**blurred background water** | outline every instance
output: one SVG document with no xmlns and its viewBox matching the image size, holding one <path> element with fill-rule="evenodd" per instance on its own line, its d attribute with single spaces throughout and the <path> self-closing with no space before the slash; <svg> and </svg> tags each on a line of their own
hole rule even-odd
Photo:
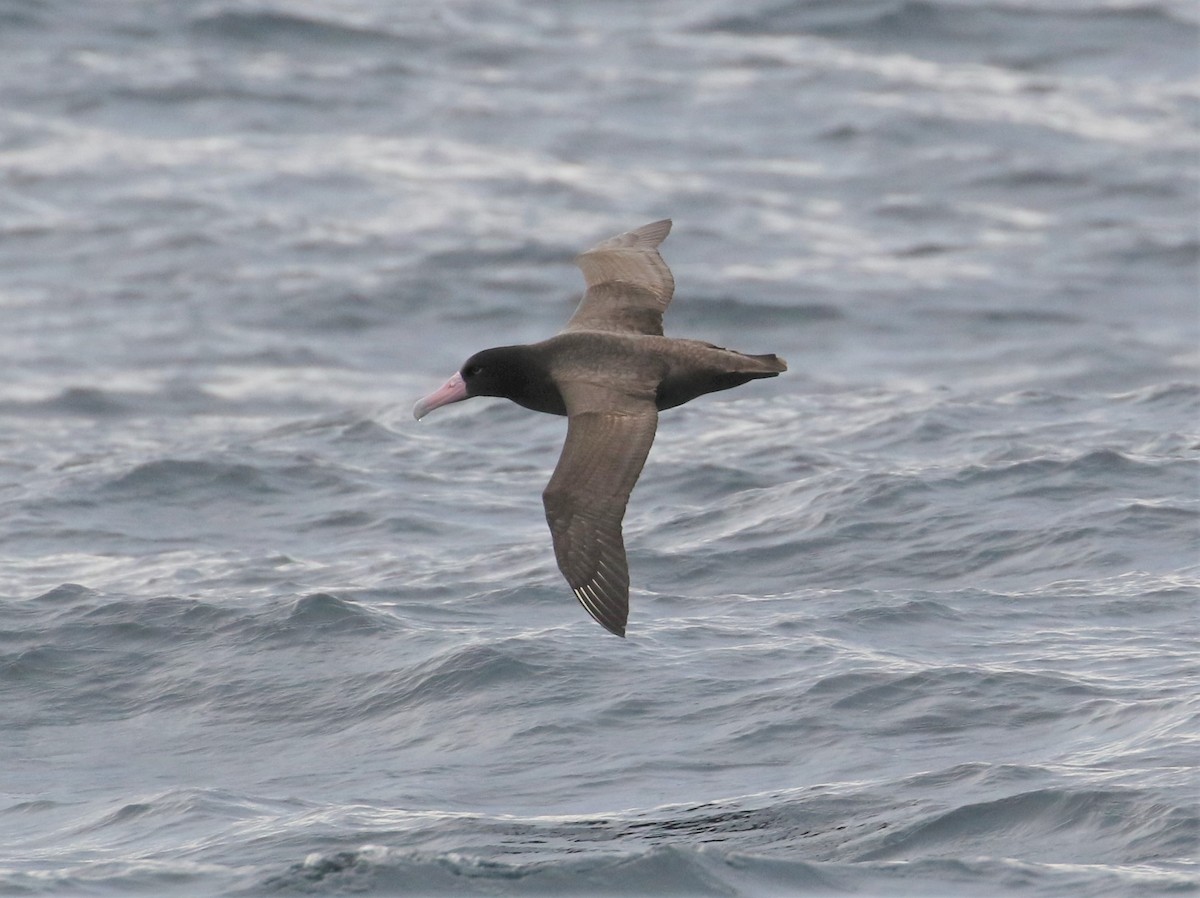
<svg viewBox="0 0 1200 898">
<path fill-rule="evenodd" d="M 1198 891 L 1200 311 L 1197 304 L 1200 15 L 1188 0 L 664 0 L 518 0 L 66 3 L 61 0 L 0 0 L 0 894 L 1147 895 Z M 628 641 L 608 637 L 577 605 L 555 567 L 539 498 L 562 442 L 563 421 L 482 399 L 412 422 L 409 407 L 480 347 L 548 337 L 566 322 L 582 284 L 571 257 L 601 238 L 668 215 L 676 225 L 663 250 L 679 285 L 667 332 L 788 358 L 790 374 L 667 412 L 625 524 L 634 586 Z"/>
</svg>

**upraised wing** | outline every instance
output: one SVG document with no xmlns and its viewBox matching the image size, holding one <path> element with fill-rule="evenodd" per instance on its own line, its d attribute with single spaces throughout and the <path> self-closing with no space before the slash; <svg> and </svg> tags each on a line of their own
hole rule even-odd
<svg viewBox="0 0 1200 898">
<path fill-rule="evenodd" d="M 622 534 L 622 521 L 631 492 L 641 472 L 655 436 L 657 415 L 653 394 L 637 396 L 590 384 L 575 384 L 563 390 L 568 410 L 568 431 L 560 460 L 542 496 L 558 565 L 582 606 L 604 627 L 618 636 L 624 636 L 628 613 L 629 575 Z"/>
<path fill-rule="evenodd" d="M 603 241 L 577 257 L 576 262 L 584 274 L 587 291 L 564 331 L 592 330 L 623 333 L 663 335 L 662 317 L 673 296 L 674 286 L 673 275 L 656 248 L 670 232 L 671 220 L 664 219 Z"/>
</svg>

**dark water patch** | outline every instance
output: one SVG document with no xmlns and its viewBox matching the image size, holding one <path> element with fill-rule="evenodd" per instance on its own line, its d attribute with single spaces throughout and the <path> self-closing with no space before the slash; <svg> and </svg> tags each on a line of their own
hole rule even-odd
<svg viewBox="0 0 1200 898">
<path fill-rule="evenodd" d="M 339 850 L 316 854 L 281 873 L 235 894 L 256 894 L 265 888 L 269 893 L 303 891 L 471 896 L 475 895 L 518 894 L 536 896 L 608 896 L 646 894 L 695 898 L 725 898 L 733 894 L 786 894 L 798 889 L 829 889 L 835 880 L 812 865 L 800 861 L 723 855 L 682 845 L 669 845 L 629 852 L 568 850 L 556 857 L 509 858 L 496 861 L 484 851 L 475 849 L 447 852 L 419 852 L 383 848 Z"/>
<path fill-rule="evenodd" d="M 1068 324 L 1075 325 L 1083 323 L 1083 319 L 1076 315 L 1043 309 L 1032 308 L 1012 309 L 964 310 L 961 314 L 965 317 L 991 323 L 1017 326 L 1051 324 Z M 948 313 L 944 310 L 938 314 L 944 315 Z"/>
<path fill-rule="evenodd" d="M 1133 620 L 1144 620 L 1150 614 L 1179 617 L 1181 626 L 1187 625 L 1194 610 L 1200 606 L 1200 580 L 1190 585 L 1168 586 L 1147 591 L 1129 588 L 1126 594 L 1115 597 L 1101 594 L 1096 596 L 1095 615 L 1096 619 L 1114 622 L 1127 622 Z M 1083 590 L 1100 592 L 1090 584 L 1086 584 Z"/>
<path fill-rule="evenodd" d="M 42 407 L 49 411 L 62 412 L 98 417 L 119 415 L 129 413 L 132 409 L 114 395 L 101 389 L 76 387 L 66 389 L 55 398 L 42 403 Z"/>
<path fill-rule="evenodd" d="M 914 411 L 906 410 L 872 420 L 856 430 L 846 429 L 845 442 L 859 449 L 901 451 L 907 455 L 913 451 L 914 446 L 941 449 L 954 441 L 960 435 L 972 435 L 977 428 L 979 409 L 970 406 L 942 403 L 932 408 Z M 877 478 L 871 486 L 881 487 L 883 480 Z M 899 475 L 891 475 L 892 480 L 900 480 Z"/>
<path fill-rule="evenodd" d="M 98 595 L 96 591 L 79 584 L 66 583 L 52 589 L 36 597 L 34 601 L 55 604 L 71 604 L 94 598 Z"/>
<path fill-rule="evenodd" d="M 927 224 L 939 224 L 955 218 L 958 214 L 956 209 L 948 203 L 923 197 L 905 197 L 885 197 L 874 208 L 874 213 L 885 218 L 892 218 L 905 222 Z"/>
<path fill-rule="evenodd" d="M 37 814 L 71 806 L 68 804 L 50 800 L 33 800 L 19 802 L 4 808 L 0 813 L 11 814 Z"/>
<path fill-rule="evenodd" d="M 223 357 L 227 362 L 273 369 L 304 368 L 337 368 L 342 366 L 338 357 L 330 353 L 321 352 L 310 346 L 298 346 L 276 345 L 256 350 L 230 354 Z"/>
<path fill-rule="evenodd" d="M 339 442 L 371 444 L 393 444 L 396 439 L 395 433 L 385 426 L 372 419 L 360 419 L 351 424 L 344 426 L 334 439 Z"/>
<path fill-rule="evenodd" d="M 105 491 L 130 498 L 143 499 L 165 499 L 172 498 L 182 501 L 198 493 L 213 496 L 241 496 L 268 495 L 280 492 L 269 481 L 262 470 L 252 465 L 244 464 L 182 459 L 165 459 L 142 463 L 105 485 Z"/>
<path fill-rule="evenodd" d="M 584 816 L 571 815 L 546 818 L 472 816 L 466 819 L 439 819 L 429 814 L 422 829 L 427 843 L 470 843 L 487 846 L 490 862 L 502 864 L 539 857 L 553 864 L 561 863 L 564 857 L 632 857 L 644 852 L 686 846 L 688 850 L 712 851 L 714 858 L 753 845 L 758 852 L 794 853 L 797 844 L 805 844 L 805 856 L 819 856 L 889 829 L 891 808 L 881 807 L 877 794 L 830 794 L 826 787 L 795 794 L 765 794 Z M 454 831 L 430 838 L 433 829 Z"/>
<path fill-rule="evenodd" d="M 1117 484 L 1144 483 L 1157 481 L 1167 476 L 1178 463 L 1156 459 L 1146 460 L 1135 458 L 1115 449 L 1096 449 L 1068 458 L 1035 458 L 1014 463 L 989 466 L 972 465 L 964 468 L 956 478 L 956 484 L 962 486 L 1005 484 L 1018 489 L 1008 495 L 1047 495 L 1048 490 L 1057 489 L 1076 497 L 1089 494 L 1092 487 L 1103 485 L 1110 488 Z"/>
<path fill-rule="evenodd" d="M 331 651 L 339 651 L 344 642 L 378 635 L 383 636 L 395 632 L 397 622 L 394 617 L 380 613 L 357 601 L 328 592 L 316 592 L 293 599 L 277 599 L 259 608 L 255 613 L 239 616 L 234 627 L 227 628 L 223 636 L 235 644 L 248 646 L 263 645 L 278 650 L 291 648 L 326 647 Z"/>
<path fill-rule="evenodd" d="M 468 311 L 447 311 L 440 316 L 449 322 L 468 323 L 477 325 L 489 323 L 498 328 L 508 329 L 517 323 L 529 320 L 529 311 L 523 304 L 517 303 L 508 304 L 500 303 L 494 303 L 486 308 Z"/>
<path fill-rule="evenodd" d="M 393 749 L 471 754 L 481 743 L 505 744 L 509 736 L 506 715 L 535 702 L 555 702 L 555 674 L 529 642 L 523 652 L 506 642 L 431 650 L 432 639 L 415 636 L 399 640 L 395 629 L 368 644 L 362 638 L 383 632 L 375 625 L 365 627 L 355 618 L 346 623 L 344 609 L 331 611 L 335 622 L 329 623 L 329 609 L 315 610 L 309 602 L 304 616 L 319 616 L 318 624 L 307 623 L 298 634 L 283 626 L 268 636 L 273 648 L 285 650 L 298 645 L 312 656 L 306 674 L 298 677 L 296 671 L 269 672 L 256 655 L 239 656 L 222 677 L 214 670 L 205 672 L 192 686 L 195 703 L 216 719 L 280 727 L 310 737 L 340 733 L 353 726 L 368 733 L 383 725 L 390 732 L 386 739 Z M 476 730 L 480 714 L 493 722 L 486 734 Z"/>
<path fill-rule="evenodd" d="M 0 654 L 0 681 L 17 684 L 21 683 L 38 686 L 58 679 L 71 677 L 78 672 L 80 660 L 88 660 L 70 651 L 50 646 L 36 646 L 12 652 L 6 651 Z"/>
<path fill-rule="evenodd" d="M 297 525 L 298 532 L 318 532 L 328 530 L 340 532 L 350 530 L 358 531 L 370 528 L 379 523 L 379 518 L 373 514 L 361 511 L 336 511 L 304 522 Z M 407 533 L 420 532 L 419 528 L 401 527 L 400 530 Z"/>
<path fill-rule="evenodd" d="M 879 576 L 918 586 L 932 576 L 944 583 L 956 578 L 985 576 L 1026 578 L 1083 569 L 1127 570 L 1132 566 L 1159 571 L 1168 561 L 1169 543 L 1156 548 L 1145 539 L 1148 527 L 1171 535 L 1171 546 L 1187 539 L 1195 521 L 1189 506 L 1164 498 L 1195 487 L 1192 461 L 1137 457 L 1113 450 L 1095 450 L 1064 458 L 1040 457 L 928 470 L 920 464 L 900 473 L 873 470 L 847 477 L 834 471 L 798 482 L 794 488 L 755 492 L 753 502 L 734 502 L 705 512 L 673 510 L 668 531 L 676 543 L 709 543 L 703 553 L 692 553 L 677 577 L 678 582 L 724 584 L 739 570 L 757 577 L 788 578 L 788 589 L 810 584 L 874 583 Z M 908 452 L 920 438 L 936 445 L 965 431 L 966 421 L 953 415 L 901 421 L 907 427 L 920 420 L 912 434 L 900 440 Z M 894 422 L 871 429 L 890 434 L 901 428 Z M 663 537 L 652 533 L 646 545 L 663 545 Z M 1131 494 L 1144 497 L 1132 502 L 1122 497 Z M 890 444 L 873 434 L 871 443 Z"/>
<path fill-rule="evenodd" d="M 927 241 L 899 248 L 893 252 L 897 258 L 907 258 L 918 259 L 939 256 L 963 251 L 970 248 L 969 244 L 961 243 L 954 244 L 943 242 L 931 242 Z"/>
<path fill-rule="evenodd" d="M 1196 44 L 1197 24 L 1173 17 L 1164 3 L 1099 9 L 1090 4 L 1076 11 L 1066 8 L 1018 8 L 995 4 L 964 5 L 920 0 L 872 0 L 851 4 L 822 0 L 801 4 L 781 4 L 752 13 L 717 19 L 709 28 L 741 34 L 807 34 L 894 51 L 902 50 L 945 61 L 977 61 L 981 58 L 1023 70 L 1047 70 L 1071 64 L 1092 64 L 1097 58 L 1108 59 L 1108 66 L 1146 64 L 1154 47 L 1181 53 Z M 1064 42 L 1057 36 L 1067 31 L 1073 35 L 1071 42 Z"/>
<path fill-rule="evenodd" d="M 877 671 L 849 671 L 834 674 L 821 678 L 808 689 L 808 694 L 815 698 L 827 697 L 839 702 L 843 697 L 882 685 L 889 680 L 888 674 Z"/>
<path fill-rule="evenodd" d="M 313 666 L 312 675 L 302 682 L 290 677 L 272 687 L 270 699 L 251 689 L 252 681 L 240 680 L 210 691 L 209 699 L 222 716 L 272 723 L 309 734 L 334 734 L 352 726 L 369 731 L 382 724 L 389 727 L 388 743 L 397 750 L 445 753 L 446 762 L 455 754 L 473 755 L 484 744 L 494 744 L 498 750 L 510 742 L 510 716 L 531 703 L 547 706 L 560 700 L 556 695 L 556 675 L 544 663 L 521 656 L 503 643 L 444 649 L 428 658 L 428 640 L 401 643 L 380 643 L 369 650 L 363 644 L 353 648 L 354 654 L 340 660 L 331 656 L 348 650 L 346 641 L 334 646 L 319 646 L 329 660 Z M 481 714 L 493 721 L 485 733 L 468 722 Z M 462 743 L 464 731 L 473 734 L 471 743 Z M 431 726 L 431 714 L 446 724 Z M 405 661 L 416 652 L 427 657 Z"/>
<path fill-rule="evenodd" d="M 930 600 L 915 600 L 896 605 L 854 609 L 838 615 L 833 619 L 851 624 L 872 627 L 881 626 L 890 628 L 899 625 L 924 625 L 940 622 L 960 622 L 966 619 L 963 613 L 943 603 Z"/>
<path fill-rule="evenodd" d="M 11 707 L 13 725 L 22 727 L 52 721 L 62 724 L 121 718 L 161 706 L 188 703 L 195 697 L 179 686 L 200 646 L 219 647 L 238 624 L 237 612 L 194 600 L 174 597 L 128 600 L 103 599 L 91 593 L 50 606 L 51 613 L 25 619 L 21 628 L 8 630 L 0 657 L 0 680 L 24 684 L 21 700 Z"/>
<path fill-rule="evenodd" d="M 0 414 L 36 416 L 77 416 L 82 418 L 111 419 L 152 414 L 164 415 L 205 413 L 215 411 L 222 401 L 198 387 L 170 385 L 157 392 L 140 392 L 112 390 L 95 387 L 69 387 L 49 398 L 30 401 L 0 400 Z"/>
<path fill-rule="evenodd" d="M 950 668 L 899 675 L 887 675 L 870 684 L 834 698 L 830 708 L 840 712 L 879 714 L 878 725 L 884 733 L 896 729 L 944 734 L 983 728 L 1004 728 L 1015 725 L 1058 724 L 1064 716 L 1061 707 L 1064 699 L 1069 699 L 1078 716 L 1090 720 L 1093 713 L 1083 706 L 1086 699 L 1103 697 L 1107 690 L 1095 683 L 1085 682 L 1062 675 L 1013 671 L 991 672 L 965 668 Z"/>
<path fill-rule="evenodd" d="M 771 828 L 775 821 L 772 814 L 761 809 L 744 809 L 711 805 L 702 805 L 693 807 L 677 809 L 670 817 L 660 816 L 656 818 L 627 820 L 619 823 L 619 836 L 635 836 L 653 841 L 679 838 L 683 838 L 696 845 L 736 841 L 740 834 L 758 832 Z"/>
<path fill-rule="evenodd" d="M 326 593 L 314 593 L 289 602 L 280 602 L 249 612 L 176 597 L 77 604 L 38 621 L 32 620 L 0 642 L 0 682 L 27 685 L 23 700 L 11 707 L 10 723 L 22 727 L 54 721 L 64 724 L 114 720 L 184 709 L 225 720 L 287 721 L 309 727 L 312 709 L 336 709 L 359 708 L 353 697 L 372 682 L 357 672 L 364 664 L 373 667 L 371 637 L 386 638 L 396 632 L 396 618 Z M 268 660 L 278 652 L 316 652 L 303 679 L 273 673 Z"/>
<path fill-rule="evenodd" d="M 417 515 L 410 513 L 400 516 L 390 516 L 379 519 L 378 527 L 400 539 L 410 539 L 420 536 L 437 536 L 455 532 L 456 528 L 446 523 L 445 517 L 434 508 L 425 514 Z"/>
<path fill-rule="evenodd" d="M 523 272 L 530 268 L 544 267 L 560 272 L 564 279 L 571 277 L 568 263 L 581 249 L 565 244 L 528 240 L 523 242 L 501 246 L 477 246 L 469 248 L 440 250 L 429 254 L 422 259 L 421 267 L 430 271 L 439 281 L 448 272 L 453 272 L 456 278 L 473 277 L 495 278 L 504 276 L 502 272 L 515 268 Z M 567 301 L 561 303 L 563 310 L 569 314 L 574 309 L 574 303 Z"/>
<path fill-rule="evenodd" d="M 137 639 L 147 634 L 152 637 L 170 634 L 184 635 L 222 625 L 238 614 L 233 609 L 196 599 L 173 596 L 157 596 L 145 598 L 118 598 L 75 584 L 64 584 L 32 600 L 43 607 L 21 616 L 26 634 L 42 637 L 65 635 L 74 638 L 105 628 L 115 628 L 115 632 L 98 633 L 93 637 L 96 643 L 107 646 L 114 634 L 124 631 Z M 71 643 L 75 647 L 81 647 L 88 641 Z M 13 606 L 10 611 L 21 611 L 20 606 Z"/>
<path fill-rule="evenodd" d="M 191 22 L 191 31 L 196 35 L 225 42 L 242 42 L 250 44 L 299 49 L 378 49 L 391 50 L 412 49 L 413 42 L 378 27 L 370 28 L 344 24 L 329 19 L 271 10 L 227 10 L 196 16 Z"/>
<path fill-rule="evenodd" d="M 290 296 L 264 308 L 256 307 L 255 326 L 273 332 L 312 334 L 339 334 L 352 336 L 386 326 L 396 318 L 398 305 L 394 296 L 346 290 L 335 291 L 323 287 L 306 289 L 299 296 Z"/>
<path fill-rule="evenodd" d="M 1186 270 L 1190 275 L 1194 275 L 1200 259 L 1200 240 L 1187 238 L 1173 240 L 1142 237 L 1136 240 L 1133 245 L 1117 251 L 1114 256 L 1128 265 L 1177 266 Z"/>
<path fill-rule="evenodd" d="M 202 627 L 236 614 L 231 608 L 210 604 L 198 599 L 174 596 L 156 596 L 144 598 L 117 599 L 87 610 L 82 615 L 80 619 L 88 621 L 116 621 L 137 622 L 149 625 L 173 627 L 178 623 Z"/>
<path fill-rule="evenodd" d="M 360 604 L 326 593 L 315 593 L 298 599 L 291 607 L 283 626 L 289 629 L 306 631 L 316 634 L 326 635 L 331 632 L 346 633 L 368 630 L 375 631 L 385 628 L 381 619 Z"/>
<path fill-rule="evenodd" d="M 284 456 L 263 456 L 247 451 L 244 455 L 254 455 L 256 463 L 207 459 L 168 458 L 139 463 L 126 472 L 102 485 L 98 493 L 107 498 L 117 498 L 129 504 L 152 502 L 159 506 L 230 502 L 252 505 L 277 501 L 281 496 L 296 495 L 312 498 L 331 495 L 346 496 L 359 492 L 359 484 L 347 477 L 345 469 L 331 465 L 319 456 L 302 453 Z"/>
<path fill-rule="evenodd" d="M 1187 527 L 1200 520 L 1200 511 L 1196 508 L 1182 507 L 1165 503 L 1133 502 L 1125 506 L 1115 513 L 1116 521 L 1111 532 L 1129 535 L 1143 534 L 1150 530 L 1161 530 L 1165 528 Z M 1200 530 L 1193 529 L 1193 536 L 1200 542 Z"/>
<path fill-rule="evenodd" d="M 897 6 L 895 3 L 877 0 L 856 4 L 851 10 L 835 0 L 819 0 L 801 5 L 786 3 L 766 7 L 749 14 L 742 14 L 718 19 L 709 24 L 708 28 L 742 34 L 785 33 L 818 33 L 824 30 L 863 28 Z"/>
<path fill-rule="evenodd" d="M 967 186 L 1002 188 L 1008 190 L 1036 190 L 1040 192 L 1051 190 L 1079 194 L 1098 190 L 1100 182 L 1093 173 L 1054 167 L 1049 164 L 1033 166 L 1016 164 L 1006 161 L 1005 165 L 995 170 L 987 170 L 983 173 L 973 175 Z"/>
<path fill-rule="evenodd" d="M 204 824 L 211 822 L 226 826 L 258 818 L 265 814 L 281 814 L 302 812 L 307 808 L 296 800 L 266 800 L 219 788 L 177 788 L 105 808 L 85 816 L 64 829 L 62 835 L 77 838 L 127 840 L 134 836 L 153 838 L 170 831 L 181 836 L 189 832 L 199 832 Z"/>
<path fill-rule="evenodd" d="M 1181 848 L 1200 833 L 1196 810 L 1165 804 L 1155 797 L 1132 791 L 1058 789 L 1027 792 L 922 815 L 923 819 L 889 833 L 878 846 L 862 853 L 858 859 L 865 861 L 996 854 L 1018 855 L 1026 859 L 1054 862 L 1068 845 L 1075 863 L 1134 864 L 1161 861 L 1163 849 L 1170 852 Z M 1146 844 L 1159 846 L 1147 854 Z"/>
<path fill-rule="evenodd" d="M 246 102 L 268 104 L 278 109 L 289 105 L 317 108 L 324 104 L 307 91 L 290 90 L 276 86 L 252 88 L 242 85 L 209 78 L 205 80 L 190 80 L 166 85 L 119 88 L 112 91 L 113 98 L 124 101 L 125 105 L 141 103 L 148 107 L 147 111 L 152 112 L 154 106 L 176 107 L 188 104 L 210 104 L 220 102 Z M 186 240 L 192 247 L 198 247 L 209 238 L 194 234 Z"/>
<path fill-rule="evenodd" d="M 31 0 L 15 0 L 0 10 L 0 29 L 32 29 L 45 27 L 45 19 L 36 14 L 48 8 L 48 4 Z"/>
<path fill-rule="evenodd" d="M 0 659 L 0 682 L 20 688 L 23 694 L 6 709 L 5 722 L 16 731 L 46 726 L 68 726 L 132 717 L 147 710 L 148 683 L 155 678 L 154 669 L 161 667 L 161 662 L 148 659 L 139 652 L 112 648 L 81 647 L 68 649 L 42 645 L 13 655 L 6 652 Z"/>
<path fill-rule="evenodd" d="M 517 646 L 473 645 L 449 651 L 399 675 L 394 694 L 379 697 L 387 705 L 397 704 L 407 707 L 416 704 L 461 699 L 474 703 L 478 695 L 513 689 L 528 689 L 536 680 L 541 666 L 513 651 Z"/>
<path fill-rule="evenodd" d="M 927 506 L 933 497 L 935 487 L 918 476 L 904 474 L 882 473 L 869 473 L 831 494 L 824 497 L 826 501 L 849 505 L 855 514 L 865 513 L 896 515 L 916 513 Z M 853 529 L 844 535 L 853 536 L 864 527 L 874 526 L 878 521 L 848 521 L 841 526 Z"/>
</svg>

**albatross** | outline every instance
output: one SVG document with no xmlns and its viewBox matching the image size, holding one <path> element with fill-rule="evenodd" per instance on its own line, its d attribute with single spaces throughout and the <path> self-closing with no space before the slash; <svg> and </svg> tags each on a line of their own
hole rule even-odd
<svg viewBox="0 0 1200 898">
<path fill-rule="evenodd" d="M 539 343 L 491 348 L 472 355 L 442 387 L 415 403 L 414 416 L 419 420 L 435 408 L 477 396 L 503 397 L 531 410 L 567 417 L 567 432 L 560 459 L 542 496 L 558 566 L 580 603 L 595 620 L 613 634 L 625 637 L 629 605 L 629 574 L 622 532 L 624 512 L 655 437 L 659 413 L 708 393 L 729 389 L 755 379 L 774 377 L 787 370 L 785 361 L 774 354 L 748 355 L 697 340 L 670 338 L 663 335 L 662 319 L 674 293 L 674 279 L 657 248 L 670 232 L 672 221 L 666 218 L 605 240 L 575 258 L 586 282 L 586 292 L 563 331 Z"/>
</svg>

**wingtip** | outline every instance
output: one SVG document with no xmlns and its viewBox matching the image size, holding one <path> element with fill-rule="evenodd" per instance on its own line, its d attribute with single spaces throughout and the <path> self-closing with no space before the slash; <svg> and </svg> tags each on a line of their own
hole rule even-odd
<svg viewBox="0 0 1200 898">
<path fill-rule="evenodd" d="M 628 619 L 611 606 L 606 607 L 597 600 L 597 596 L 592 583 L 573 588 L 573 592 L 580 603 L 593 619 L 609 632 L 625 639 L 626 621 Z"/>
<path fill-rule="evenodd" d="M 609 632 L 614 635 L 623 639 L 626 638 L 626 629 L 624 625 L 620 625 L 620 626 L 600 620 L 597 621 Z"/>
<path fill-rule="evenodd" d="M 621 638 L 626 638 L 626 621 L 611 619 L 607 620 L 597 620 L 609 632 Z"/>
<path fill-rule="evenodd" d="M 602 241 L 579 255 L 576 260 L 578 262 L 591 253 L 630 250 L 646 251 L 655 249 L 669 234 L 673 224 L 672 219 L 667 218 L 652 222 Z"/>
<path fill-rule="evenodd" d="M 637 237 L 639 243 L 652 247 L 658 246 L 669 234 L 673 225 L 672 219 L 666 218 L 642 226 L 630 233 Z"/>
</svg>

